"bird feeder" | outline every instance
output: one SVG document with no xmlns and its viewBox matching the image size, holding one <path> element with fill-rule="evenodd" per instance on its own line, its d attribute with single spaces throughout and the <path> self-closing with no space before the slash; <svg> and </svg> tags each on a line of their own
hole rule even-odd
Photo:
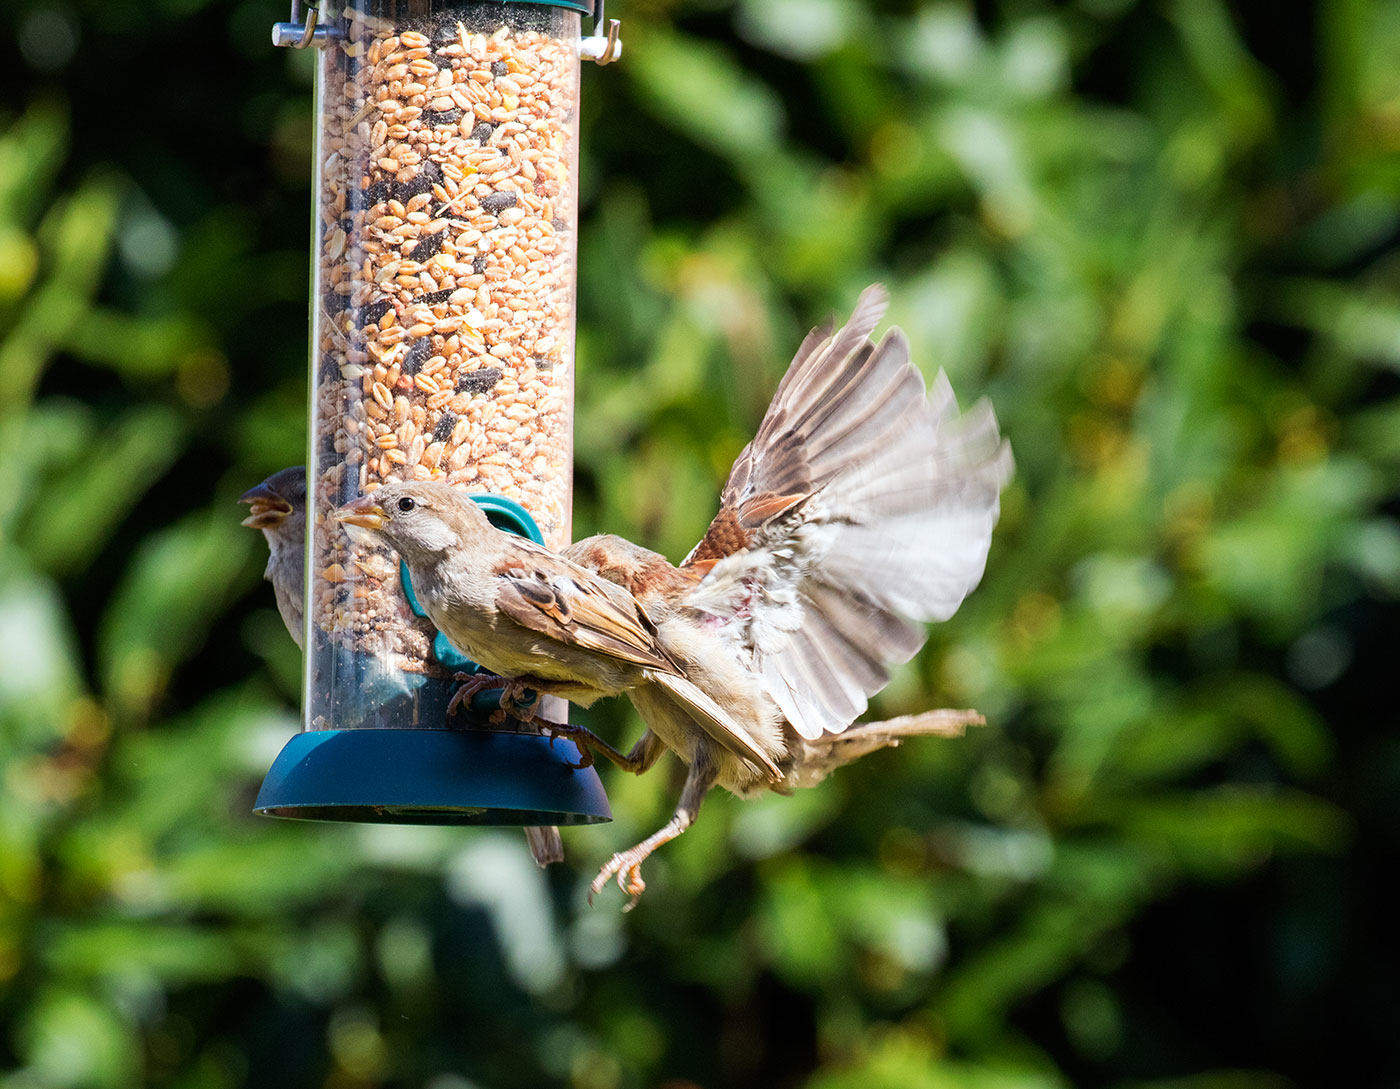
<svg viewBox="0 0 1400 1089">
<path fill-rule="evenodd" d="M 578 824 L 611 819 L 599 780 L 569 743 L 553 744 L 530 724 L 499 713 L 497 694 L 481 693 L 449 719 L 448 708 L 460 675 L 477 669 L 432 628 L 396 555 L 348 537 L 335 508 L 388 482 L 439 479 L 471 493 L 498 526 L 560 549 L 570 541 L 580 61 L 610 62 L 621 52 L 614 20 L 603 35 L 602 0 L 559 0 L 446 3 L 436 0 L 359 0 L 302 11 L 294 0 L 291 22 L 274 26 L 273 42 L 318 53 L 305 652 L 304 730 L 280 754 L 258 796 L 256 811 L 276 816 L 403 823 Z M 540 717 L 560 722 L 564 704 L 545 698 Z M 596 15 L 593 36 L 581 34 L 585 15 Z"/>
</svg>

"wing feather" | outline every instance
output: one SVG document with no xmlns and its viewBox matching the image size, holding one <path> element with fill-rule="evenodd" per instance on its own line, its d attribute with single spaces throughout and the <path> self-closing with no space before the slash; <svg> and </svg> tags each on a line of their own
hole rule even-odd
<svg viewBox="0 0 1400 1089">
<path fill-rule="evenodd" d="M 863 293 L 850 322 L 839 331 L 827 326 L 809 335 L 780 385 L 752 443 L 740 454 L 722 493 L 721 508 L 705 537 L 684 563 L 706 574 L 684 603 L 701 621 L 721 630 L 740 654 L 746 656 L 793 727 L 808 739 L 839 732 L 865 710 L 868 698 L 888 682 L 888 666 L 912 658 L 927 637 L 916 621 L 947 619 L 981 578 L 1011 459 L 989 405 L 980 404 L 961 416 L 947 378 L 940 372 L 927 393 L 903 332 L 894 328 L 876 346 L 868 338 L 886 309 L 887 295 L 878 285 Z"/>
<path fill-rule="evenodd" d="M 643 666 L 675 671 L 679 668 L 658 644 L 655 626 L 637 601 L 597 576 L 542 549 L 519 549 L 508 567 L 498 570 L 497 608 L 515 622 L 565 644 L 610 655 Z"/>
<path fill-rule="evenodd" d="M 685 677 L 671 673 L 649 671 L 647 675 L 649 680 L 663 688 L 682 705 L 689 716 L 712 738 L 734 754 L 754 765 L 775 781 L 781 778 L 781 772 L 771 758 L 754 740 L 750 734 L 702 690 Z"/>
<path fill-rule="evenodd" d="M 533 546 L 521 550 L 498 572 L 497 607 L 517 623 L 566 644 L 602 653 L 643 666 L 646 680 L 664 689 L 694 722 L 719 743 L 775 780 L 781 777 L 778 767 L 747 731 L 711 697 L 687 678 L 683 668 L 659 643 L 657 630 L 642 604 L 624 588 L 565 558 Z M 596 564 L 605 556 L 612 562 L 608 567 L 637 581 L 638 588 L 648 588 L 664 558 L 619 539 L 596 539 L 575 547 L 575 556 Z"/>
</svg>

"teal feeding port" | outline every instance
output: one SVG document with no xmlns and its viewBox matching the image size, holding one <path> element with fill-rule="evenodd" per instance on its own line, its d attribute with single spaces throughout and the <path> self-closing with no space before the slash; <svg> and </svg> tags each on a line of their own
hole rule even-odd
<svg viewBox="0 0 1400 1089">
<path fill-rule="evenodd" d="M 431 672 L 404 670 L 394 658 L 332 646 L 322 637 L 309 655 L 311 684 L 350 693 L 354 698 L 338 700 L 340 728 L 311 725 L 285 745 L 264 780 L 253 809 L 262 815 L 307 820 L 410 824 L 481 825 L 579 825 L 611 820 L 611 810 L 594 767 L 575 768 L 579 755 L 573 744 L 540 736 L 529 724 L 510 719 L 498 725 L 489 719 L 499 708 L 499 691 L 483 690 L 449 723 L 446 709 L 457 684 L 452 675 L 479 672 L 479 667 L 455 650 L 431 625 L 414 595 L 405 567 L 390 573 L 421 639 L 428 640 L 436 668 Z M 535 520 L 516 502 L 496 495 L 473 496 L 498 528 L 543 542 Z M 542 716 L 558 721 L 566 710 L 561 701 L 546 699 Z"/>
</svg>

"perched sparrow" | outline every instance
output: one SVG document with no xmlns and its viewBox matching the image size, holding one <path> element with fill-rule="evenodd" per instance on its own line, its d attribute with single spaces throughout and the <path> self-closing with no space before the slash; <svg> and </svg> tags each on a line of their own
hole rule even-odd
<svg viewBox="0 0 1400 1089">
<path fill-rule="evenodd" d="M 250 512 L 241 524 L 262 531 L 269 547 L 269 558 L 264 577 L 272 584 L 279 611 L 289 634 L 299 647 L 303 647 L 304 551 L 306 520 L 306 476 L 304 467 L 298 466 L 279 471 L 242 495 L 238 502 L 250 504 Z"/>
<path fill-rule="evenodd" d="M 263 530 L 271 555 L 264 575 L 273 586 L 279 610 L 288 632 L 299 647 L 303 646 L 304 549 L 305 531 L 306 475 L 302 466 L 280 470 L 239 498 L 252 506 L 242 525 Z M 525 827 L 525 834 L 533 857 L 541 868 L 563 859 L 563 845 L 557 827 Z"/>
<path fill-rule="evenodd" d="M 625 755 L 579 727 L 551 727 L 626 769 L 642 773 L 669 747 L 690 766 L 679 804 L 669 824 L 635 847 L 612 857 L 592 884 L 594 894 L 613 876 L 636 903 L 644 858 L 692 824 L 704 795 L 716 783 L 741 796 L 814 784 L 842 763 L 908 736 L 955 733 L 982 718 L 973 711 L 946 711 L 851 726 L 888 679 L 888 666 L 911 659 L 927 638 L 921 622 L 949 618 L 981 577 L 1011 461 L 987 403 L 960 416 L 945 376 L 939 374 L 930 397 L 897 328 L 877 345 L 868 340 L 887 303 L 878 285 L 864 292 L 850 323 L 836 333 L 828 325 L 807 336 L 754 438 L 735 463 L 709 531 L 680 567 L 617 536 L 589 537 L 559 555 L 494 530 L 465 497 L 443 484 L 391 484 L 340 509 L 341 520 L 377 532 L 406 559 L 428 614 L 452 642 L 488 668 L 582 703 L 625 691 L 648 726 L 643 738 Z"/>
<path fill-rule="evenodd" d="M 666 647 L 656 626 L 629 592 L 528 539 L 496 529 L 465 492 L 441 482 L 392 483 L 341 507 L 337 515 L 343 523 L 380 535 L 407 563 L 417 596 L 429 618 L 454 646 L 499 677 L 528 678 L 529 686 L 586 706 L 602 697 L 627 693 L 640 708 L 643 701 L 663 706 L 704 731 L 754 774 L 776 782 L 782 775 L 769 754 L 777 738 L 757 738 L 689 680 L 682 664 Z"/>
</svg>

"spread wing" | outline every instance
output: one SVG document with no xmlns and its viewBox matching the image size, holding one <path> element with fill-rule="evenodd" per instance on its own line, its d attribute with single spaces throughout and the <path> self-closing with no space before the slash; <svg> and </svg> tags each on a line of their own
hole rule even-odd
<svg viewBox="0 0 1400 1089">
<path fill-rule="evenodd" d="M 755 438 L 737 459 L 722 494 L 721 510 L 683 566 L 705 572 L 705 579 L 684 603 L 746 655 L 795 730 L 810 739 L 844 730 L 888 681 L 888 666 L 912 658 L 926 638 L 921 621 L 947 619 L 980 579 L 1011 460 L 989 405 L 983 403 L 961 416 L 946 378 L 940 373 L 930 394 L 910 359 L 907 339 L 895 328 L 877 345 L 868 338 L 887 306 L 882 287 L 864 291 L 851 321 L 837 332 L 826 326 L 807 337 L 780 385 Z"/>
</svg>

